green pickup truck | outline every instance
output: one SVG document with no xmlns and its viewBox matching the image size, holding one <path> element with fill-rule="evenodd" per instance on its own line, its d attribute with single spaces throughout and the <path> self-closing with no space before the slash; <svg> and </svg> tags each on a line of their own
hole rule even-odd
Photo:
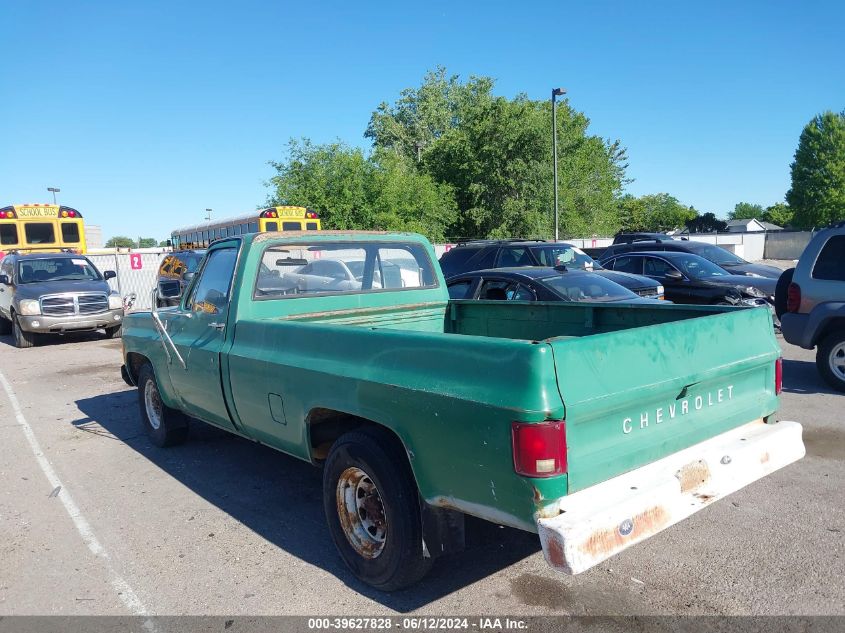
<svg viewBox="0 0 845 633">
<path fill-rule="evenodd" d="M 395 590 L 420 580 L 437 556 L 461 549 L 465 514 L 539 534 L 546 560 L 556 570 L 577 574 L 804 455 L 800 424 L 775 420 L 781 376 L 780 354 L 768 310 L 713 306 L 451 301 L 430 243 L 415 233 L 267 233 L 223 239 L 212 245 L 177 306 L 125 317 L 123 378 L 138 389 L 142 421 L 154 444 L 165 446 L 184 441 L 192 417 L 323 467 L 323 501 L 330 532 L 341 557 L 361 580 L 383 590 Z"/>
</svg>

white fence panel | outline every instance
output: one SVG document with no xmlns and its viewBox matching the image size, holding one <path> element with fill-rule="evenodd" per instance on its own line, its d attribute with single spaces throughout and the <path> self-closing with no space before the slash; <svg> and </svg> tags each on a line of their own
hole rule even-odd
<svg viewBox="0 0 845 633">
<path fill-rule="evenodd" d="M 158 271 L 161 261 L 167 252 L 134 252 L 88 255 L 88 257 L 100 271 L 111 270 L 116 271 L 117 277 L 108 281 L 111 288 L 122 296 L 125 300 L 132 294 L 137 295 L 132 310 L 150 310 L 150 293 L 157 283 Z"/>
</svg>

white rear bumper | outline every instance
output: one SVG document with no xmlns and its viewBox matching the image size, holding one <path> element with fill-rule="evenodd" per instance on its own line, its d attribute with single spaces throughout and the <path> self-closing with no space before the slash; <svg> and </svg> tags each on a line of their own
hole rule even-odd
<svg viewBox="0 0 845 633">
<path fill-rule="evenodd" d="M 675 524 L 713 502 L 803 457 L 805 453 L 801 425 L 795 422 L 764 423 L 758 420 L 688 448 L 660 460 L 560 499 L 559 508 L 562 513 L 552 518 L 538 518 L 538 530 L 546 560 L 556 570 L 571 574 L 583 572 L 615 554 Z"/>
</svg>

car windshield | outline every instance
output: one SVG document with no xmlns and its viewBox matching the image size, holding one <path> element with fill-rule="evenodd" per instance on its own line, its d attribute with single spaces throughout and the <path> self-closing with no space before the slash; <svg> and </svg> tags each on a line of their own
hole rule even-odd
<svg viewBox="0 0 845 633">
<path fill-rule="evenodd" d="M 623 287 L 598 275 L 573 274 L 562 273 L 557 275 L 536 280 L 566 301 L 602 302 L 637 299 L 637 295 Z"/>
<path fill-rule="evenodd" d="M 707 244 L 697 245 L 692 248 L 696 254 L 718 265 L 735 265 L 749 263 L 743 259 L 721 247 Z"/>
<path fill-rule="evenodd" d="M 18 265 L 18 281 L 22 284 L 64 280 L 69 281 L 83 281 L 88 280 L 93 281 L 103 279 L 95 267 L 85 257 L 61 258 L 40 258 L 21 260 Z"/>
<path fill-rule="evenodd" d="M 705 258 L 690 254 L 678 254 L 670 260 L 670 261 L 684 273 L 692 279 L 704 279 L 729 275 L 730 273 Z"/>
<path fill-rule="evenodd" d="M 560 245 L 531 247 L 531 252 L 543 266 L 555 267 L 553 266 L 563 265 L 569 268 L 585 270 L 603 270 L 602 266 L 588 255 L 576 247 L 566 244 Z"/>
</svg>

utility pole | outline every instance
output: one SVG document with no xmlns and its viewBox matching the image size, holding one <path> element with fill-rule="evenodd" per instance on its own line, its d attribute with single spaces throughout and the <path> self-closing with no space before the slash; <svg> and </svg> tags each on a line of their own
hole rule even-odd
<svg viewBox="0 0 845 633">
<path fill-rule="evenodd" d="M 205 209 L 206 215 L 206 221 L 211 221 L 212 215 L 212 210 L 211 208 L 207 208 Z"/>
<path fill-rule="evenodd" d="M 60 188 L 50 187 L 48 187 L 47 190 L 52 193 L 53 197 L 54 205 L 56 205 L 57 204 L 56 199 L 56 193 L 61 192 Z"/>
<path fill-rule="evenodd" d="M 558 189 L 558 160 L 557 145 L 556 122 L 556 97 L 566 94 L 566 90 L 562 88 L 554 88 L 552 91 L 551 101 L 552 105 L 552 124 L 553 146 L 553 169 L 554 203 L 554 237 L 555 241 L 559 241 L 559 212 Z"/>
</svg>

